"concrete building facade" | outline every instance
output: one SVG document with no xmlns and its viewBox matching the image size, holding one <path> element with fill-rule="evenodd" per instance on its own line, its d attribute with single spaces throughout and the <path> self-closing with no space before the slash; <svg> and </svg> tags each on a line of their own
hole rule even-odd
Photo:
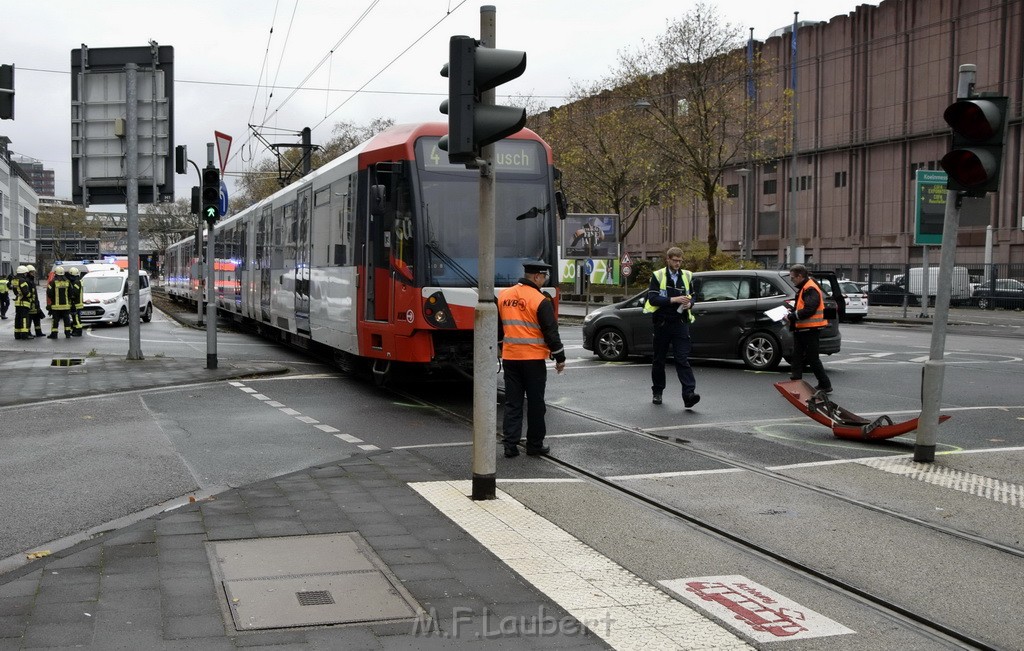
<svg viewBox="0 0 1024 651">
<path fill-rule="evenodd" d="M 36 228 L 38 209 L 38 196 L 29 182 L 10 161 L 9 149 L 10 139 L 0 135 L 0 274 L 6 275 L 13 272 L 19 265 L 36 263 Z"/>
<path fill-rule="evenodd" d="M 742 160 L 724 176 L 728 197 L 721 200 L 718 228 L 720 250 L 741 254 L 745 216 L 753 233 L 751 256 L 772 268 L 784 263 L 791 238 L 809 263 L 839 269 L 867 281 L 867 267 L 921 264 L 923 248 L 915 245 L 915 170 L 940 170 L 939 161 L 950 148 L 950 130 L 941 115 L 955 97 L 959 65 L 977 65 L 976 91 L 1009 96 L 1009 118 L 1000 191 L 964 206 L 957 242 L 957 260 L 976 269 L 989 260 L 1024 278 L 1024 153 L 1021 116 L 1024 94 L 1024 0 L 884 0 L 879 6 L 861 5 L 854 11 L 822 23 L 798 24 L 795 49 L 790 28 L 783 28 L 758 46 L 764 59 L 776 62 L 777 92 L 790 88 L 794 63 L 796 73 L 795 150 L 763 165 Z M 707 238 L 706 212 L 700 202 L 687 200 L 649 209 L 623 245 L 632 255 L 657 256 L 670 243 Z M 928 260 L 937 265 L 939 248 L 931 246 Z"/>
</svg>

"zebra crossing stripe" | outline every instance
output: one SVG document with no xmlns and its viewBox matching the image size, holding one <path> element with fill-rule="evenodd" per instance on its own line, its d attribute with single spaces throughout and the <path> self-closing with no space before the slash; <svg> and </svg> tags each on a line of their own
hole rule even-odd
<svg viewBox="0 0 1024 651">
<path fill-rule="evenodd" d="M 1001 503 L 1024 508 L 1024 485 L 1014 484 L 997 479 L 927 463 L 918 463 L 907 457 L 897 458 L 873 458 L 857 460 L 856 463 L 938 486 L 971 494 Z"/>
</svg>

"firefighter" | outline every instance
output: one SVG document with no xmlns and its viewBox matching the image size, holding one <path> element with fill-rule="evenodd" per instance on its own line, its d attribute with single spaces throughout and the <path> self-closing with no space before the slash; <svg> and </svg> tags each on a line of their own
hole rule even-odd
<svg viewBox="0 0 1024 651">
<path fill-rule="evenodd" d="M 12 290 L 14 295 L 15 315 L 14 332 L 17 340 L 33 339 L 29 327 L 29 314 L 32 303 L 30 291 L 31 284 L 28 279 L 27 266 L 22 265 L 17 267 L 15 276 L 13 280 Z"/>
<path fill-rule="evenodd" d="M 65 337 L 69 339 L 72 335 L 72 326 L 70 316 L 72 303 L 70 297 L 70 283 L 62 266 L 57 266 L 54 270 L 53 280 L 47 286 L 47 302 L 52 322 L 51 331 L 47 338 L 58 339 L 59 323 L 63 323 Z"/>
<path fill-rule="evenodd" d="M 27 272 L 27 278 L 30 284 L 31 304 L 29 314 L 29 319 L 32 326 L 34 326 L 36 337 L 45 337 L 41 324 L 43 311 L 39 303 L 35 273 L 35 267 L 30 264 L 26 266 Z"/>
<path fill-rule="evenodd" d="M 82 325 L 80 319 L 80 311 L 84 306 L 84 296 L 79 268 L 71 267 L 68 272 L 69 278 L 69 297 L 71 305 L 70 315 L 72 327 L 72 335 L 78 337 L 82 336 Z"/>
</svg>

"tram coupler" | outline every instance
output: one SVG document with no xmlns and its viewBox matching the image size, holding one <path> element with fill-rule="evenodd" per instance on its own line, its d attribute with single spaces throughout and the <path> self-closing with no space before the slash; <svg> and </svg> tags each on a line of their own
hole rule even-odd
<svg viewBox="0 0 1024 651">
<path fill-rule="evenodd" d="M 775 388 L 792 404 L 812 419 L 831 428 L 836 438 L 856 440 L 879 440 L 892 438 L 917 429 L 919 417 L 896 423 L 886 415 L 869 420 L 845 409 L 833 402 L 825 392 L 817 391 L 802 379 L 774 383 Z M 940 424 L 951 417 L 947 415 L 940 415 L 939 420 Z"/>
</svg>

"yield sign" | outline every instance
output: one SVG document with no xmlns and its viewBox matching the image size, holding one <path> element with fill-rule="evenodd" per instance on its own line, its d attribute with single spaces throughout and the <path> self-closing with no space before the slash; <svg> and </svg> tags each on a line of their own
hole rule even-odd
<svg viewBox="0 0 1024 651">
<path fill-rule="evenodd" d="M 226 166 L 232 141 L 232 137 L 216 130 L 214 133 L 220 168 L 222 173 L 226 171 Z"/>
</svg>

